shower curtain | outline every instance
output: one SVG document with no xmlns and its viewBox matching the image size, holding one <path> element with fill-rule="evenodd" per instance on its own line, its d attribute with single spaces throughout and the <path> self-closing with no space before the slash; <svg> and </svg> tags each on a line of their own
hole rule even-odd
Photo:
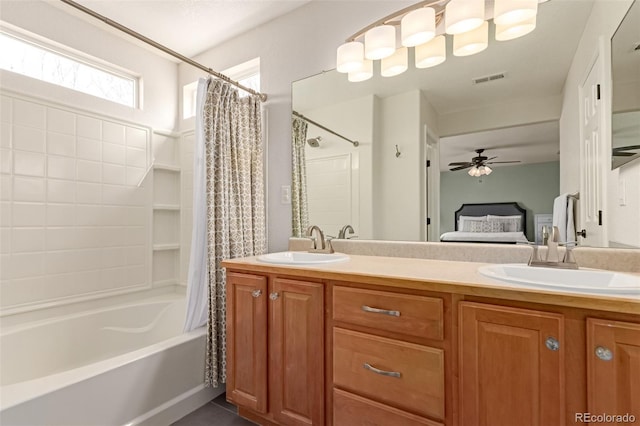
<svg viewBox="0 0 640 426">
<path fill-rule="evenodd" d="M 195 276 L 197 267 L 201 272 L 205 267 L 209 272 L 199 274 L 207 281 L 202 286 L 206 288 L 208 304 L 207 313 L 207 345 L 205 385 L 217 387 L 221 383 L 226 382 L 226 300 L 225 293 L 226 275 L 219 263 L 225 259 L 263 254 L 266 246 L 265 214 L 263 177 L 263 151 L 261 133 L 261 111 L 259 98 L 255 96 L 239 97 L 238 91 L 227 82 L 209 78 L 203 98 L 202 110 L 196 120 L 202 123 L 204 163 L 203 167 L 204 189 L 194 196 L 203 196 L 204 202 L 194 204 L 204 209 L 205 225 L 199 236 L 206 244 L 195 251 L 197 257 L 206 251 L 205 262 L 200 262 L 193 270 Z M 202 297 L 203 291 L 189 289 L 193 297 Z M 194 180 L 197 173 L 194 169 Z"/>
<path fill-rule="evenodd" d="M 307 122 L 296 117 L 292 117 L 292 218 L 292 235 L 296 237 L 302 237 L 309 225 L 308 212 L 306 174 L 305 146 L 307 137 Z"/>
<path fill-rule="evenodd" d="M 196 98 L 196 114 L 194 152 L 193 225 L 187 287 L 187 310 L 184 331 L 187 332 L 206 324 L 208 316 L 208 275 L 207 226 L 205 150 L 205 137 L 203 116 L 205 98 L 207 91 L 209 80 L 202 78 L 198 82 Z"/>
</svg>

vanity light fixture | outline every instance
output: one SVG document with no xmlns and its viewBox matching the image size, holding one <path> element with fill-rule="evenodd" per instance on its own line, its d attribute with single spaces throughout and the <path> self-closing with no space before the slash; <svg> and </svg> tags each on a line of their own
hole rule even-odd
<svg viewBox="0 0 640 426">
<path fill-rule="evenodd" d="M 446 60 L 446 36 L 453 37 L 453 55 L 458 56 L 469 56 L 484 50 L 488 47 L 489 27 L 487 20 L 493 19 L 495 26 L 495 39 L 499 41 L 511 40 L 526 35 L 535 29 L 538 4 L 549 0 L 425 0 L 400 10 L 367 26 L 347 39 L 337 50 L 337 72 L 349 73 L 349 80 L 354 82 L 367 80 L 373 76 L 372 60 L 381 60 L 381 75 L 388 77 L 398 75 L 408 68 L 408 48 L 415 48 L 415 68 L 427 68 L 440 64 Z M 493 4 L 493 8 L 485 8 L 485 1 Z M 400 27 L 400 37 L 396 36 L 396 27 Z M 396 41 L 400 39 L 400 47 Z"/>
</svg>

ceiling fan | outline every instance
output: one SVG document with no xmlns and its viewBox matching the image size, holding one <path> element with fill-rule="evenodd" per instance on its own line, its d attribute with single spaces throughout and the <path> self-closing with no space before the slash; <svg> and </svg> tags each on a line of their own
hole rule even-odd
<svg viewBox="0 0 640 426">
<path fill-rule="evenodd" d="M 482 149 L 476 149 L 475 151 L 478 155 L 472 158 L 470 162 L 455 162 L 449 163 L 450 171 L 454 171 L 463 170 L 472 167 L 478 167 L 485 166 L 489 164 L 506 163 L 518 163 L 521 161 L 490 161 L 498 157 L 491 157 L 483 156 L 482 153 L 486 150 Z"/>
</svg>

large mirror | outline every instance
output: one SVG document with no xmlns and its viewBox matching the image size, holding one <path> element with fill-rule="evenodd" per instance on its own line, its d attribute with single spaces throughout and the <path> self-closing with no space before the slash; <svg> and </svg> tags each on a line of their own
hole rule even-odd
<svg viewBox="0 0 640 426">
<path fill-rule="evenodd" d="M 412 66 L 412 48 L 409 54 L 409 70 L 397 77 L 381 78 L 378 63 L 371 80 L 351 84 L 345 75 L 332 70 L 293 83 L 293 111 L 307 119 L 302 126 L 294 126 L 294 199 L 302 183 L 309 223 L 320 225 L 329 235 L 348 238 L 351 232 L 340 232 L 349 223 L 359 239 L 422 241 L 440 241 L 445 232 L 458 231 L 461 206 L 496 203 L 496 216 L 510 216 L 512 211 L 500 205 L 514 203 L 523 210 L 521 230 L 528 241 L 541 241 L 543 227 L 551 224 L 554 204 L 561 195 L 575 203 L 576 232 L 580 227 L 578 215 L 580 208 L 580 171 L 566 168 L 580 164 L 575 151 L 564 154 L 570 161 L 561 161 L 561 127 L 565 83 L 586 25 L 594 11 L 594 0 L 568 1 L 557 0 L 539 4 L 536 30 L 516 40 L 500 42 L 491 39 L 486 50 L 469 57 L 454 57 L 451 52 L 451 40 L 447 40 L 447 60 L 434 68 L 418 69 Z M 491 175 L 471 176 L 469 172 L 480 161 L 490 167 Z M 616 245 L 622 247 L 640 247 L 639 240 Z M 606 238 L 598 245 L 610 247 L 610 240 Z M 633 217 L 640 222 L 640 211 L 634 211 Z M 610 169 L 611 156 L 607 154 L 606 167 Z M 302 213 L 297 205 L 294 218 Z"/>
<path fill-rule="evenodd" d="M 612 108 L 612 167 L 617 168 L 640 157 L 640 4 L 637 0 L 631 7 L 612 38 L 611 45 L 613 87 Z"/>
</svg>

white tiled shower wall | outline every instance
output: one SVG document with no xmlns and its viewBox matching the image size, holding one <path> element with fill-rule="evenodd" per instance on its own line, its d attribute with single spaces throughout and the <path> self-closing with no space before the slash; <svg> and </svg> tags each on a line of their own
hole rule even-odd
<svg viewBox="0 0 640 426">
<path fill-rule="evenodd" d="M 150 263 L 152 186 L 148 179 L 138 186 L 144 176 L 150 161 L 150 129 L 25 97 L 3 94 L 0 99 L 1 217 L 0 230 L 0 309 L 5 312 L 36 307 L 66 299 L 121 292 L 150 286 Z"/>
</svg>

